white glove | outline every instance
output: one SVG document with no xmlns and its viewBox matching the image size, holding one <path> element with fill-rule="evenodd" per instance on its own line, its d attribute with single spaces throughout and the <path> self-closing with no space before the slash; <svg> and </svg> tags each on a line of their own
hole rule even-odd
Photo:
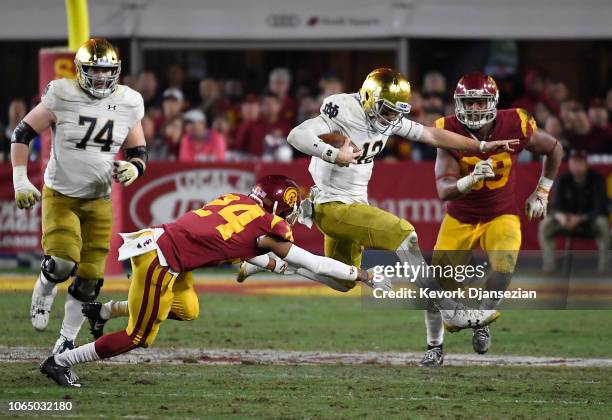
<svg viewBox="0 0 612 420">
<path fill-rule="evenodd" d="M 114 161 L 113 178 L 117 182 L 121 183 L 125 186 L 131 185 L 138 177 L 138 170 L 136 166 L 130 162 L 121 160 L 119 161 Z"/>
<path fill-rule="evenodd" d="M 473 187 L 479 182 L 486 179 L 490 178 L 494 178 L 496 176 L 493 170 L 491 160 L 487 159 L 486 161 L 480 160 L 475 166 L 473 171 L 468 175 L 462 178 L 457 181 L 457 188 L 460 193 L 466 193 L 472 190 Z"/>
<path fill-rule="evenodd" d="M 546 216 L 547 212 L 548 196 L 553 184 L 553 180 L 543 177 L 541 177 L 535 190 L 528 198 L 525 203 L 525 212 L 529 220 L 536 218 L 542 218 Z"/>
<path fill-rule="evenodd" d="M 15 199 L 18 209 L 29 209 L 33 207 L 36 202 L 40 200 L 41 195 L 39 191 L 29 180 L 27 176 L 27 170 L 26 166 L 15 166 L 13 169 L 13 180 L 15 195 Z"/>
</svg>

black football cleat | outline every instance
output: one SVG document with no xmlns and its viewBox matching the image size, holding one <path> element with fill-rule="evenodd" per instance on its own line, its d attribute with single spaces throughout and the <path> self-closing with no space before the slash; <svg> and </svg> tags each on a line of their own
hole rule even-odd
<svg viewBox="0 0 612 420">
<path fill-rule="evenodd" d="M 88 319 L 90 326 L 90 331 L 94 338 L 98 339 L 105 333 L 103 332 L 105 323 L 108 321 L 100 316 L 100 312 L 102 305 L 100 302 L 95 301 L 93 302 L 87 302 L 82 304 L 82 312 L 84 316 Z"/>
<path fill-rule="evenodd" d="M 61 386 L 70 387 L 80 387 L 79 378 L 70 368 L 62 366 L 56 363 L 54 356 L 50 356 L 40 364 L 40 372 L 48 377 Z"/>
</svg>

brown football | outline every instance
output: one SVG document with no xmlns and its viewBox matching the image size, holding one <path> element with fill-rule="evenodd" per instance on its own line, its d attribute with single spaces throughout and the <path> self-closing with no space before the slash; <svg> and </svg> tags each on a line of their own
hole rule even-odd
<svg viewBox="0 0 612 420">
<path fill-rule="evenodd" d="M 318 136 L 322 141 L 336 148 L 340 148 L 344 143 L 345 139 L 348 138 L 344 135 L 339 133 L 328 133 L 330 134 L 325 134 Z M 351 141 L 350 144 L 355 152 L 360 150 L 358 146 Z"/>
</svg>

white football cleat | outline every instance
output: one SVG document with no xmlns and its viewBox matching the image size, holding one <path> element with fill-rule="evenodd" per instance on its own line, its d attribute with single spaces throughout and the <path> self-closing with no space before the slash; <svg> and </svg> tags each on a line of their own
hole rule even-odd
<svg viewBox="0 0 612 420">
<path fill-rule="evenodd" d="M 39 284 L 41 278 L 38 278 L 33 290 L 31 304 L 31 322 L 35 330 L 40 331 L 44 331 L 48 325 L 51 307 L 57 293 L 57 287 L 53 287 L 50 295 L 42 295 L 43 286 Z"/>
<path fill-rule="evenodd" d="M 484 327 L 492 323 L 500 317 L 501 313 L 496 310 L 484 310 L 468 309 L 465 305 L 459 304 L 455 310 L 441 310 L 442 319 L 446 330 L 452 333 L 463 329 Z"/>
</svg>

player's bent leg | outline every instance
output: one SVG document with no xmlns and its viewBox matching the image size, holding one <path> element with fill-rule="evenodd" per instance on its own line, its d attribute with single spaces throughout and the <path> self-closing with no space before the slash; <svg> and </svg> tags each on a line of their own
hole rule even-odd
<svg viewBox="0 0 612 420">
<path fill-rule="evenodd" d="M 129 317 L 126 332 L 130 337 L 134 345 L 142 347 L 148 347 L 153 343 L 158 332 L 160 324 L 168 317 L 174 298 L 173 287 L 176 277 L 170 273 L 168 267 L 161 267 L 155 251 L 131 258 L 133 273 L 128 295 Z"/>
<path fill-rule="evenodd" d="M 198 297 L 193 285 L 193 276 L 191 272 L 187 272 L 185 273 L 180 273 L 174 282 L 172 289 L 174 295 L 168 317 L 168 319 L 183 321 L 191 321 L 198 318 L 200 309 Z"/>
<path fill-rule="evenodd" d="M 103 283 L 103 279 L 87 279 L 76 276 L 72 284 L 69 286 L 65 304 L 65 312 L 59 337 L 53 349 L 53 354 L 58 354 L 75 347 L 74 342 L 82 324 L 86 318 L 82 312 L 82 304 L 90 302 L 94 302 L 98 295 Z"/>
<path fill-rule="evenodd" d="M 31 321 L 34 328 L 39 331 L 45 330 L 48 324 L 52 304 L 57 293 L 56 285 L 67 280 L 75 271 L 77 265 L 73 261 L 62 258 L 49 255 L 46 254 L 41 264 L 41 272 L 35 284 L 32 295 L 31 306 Z"/>
</svg>

